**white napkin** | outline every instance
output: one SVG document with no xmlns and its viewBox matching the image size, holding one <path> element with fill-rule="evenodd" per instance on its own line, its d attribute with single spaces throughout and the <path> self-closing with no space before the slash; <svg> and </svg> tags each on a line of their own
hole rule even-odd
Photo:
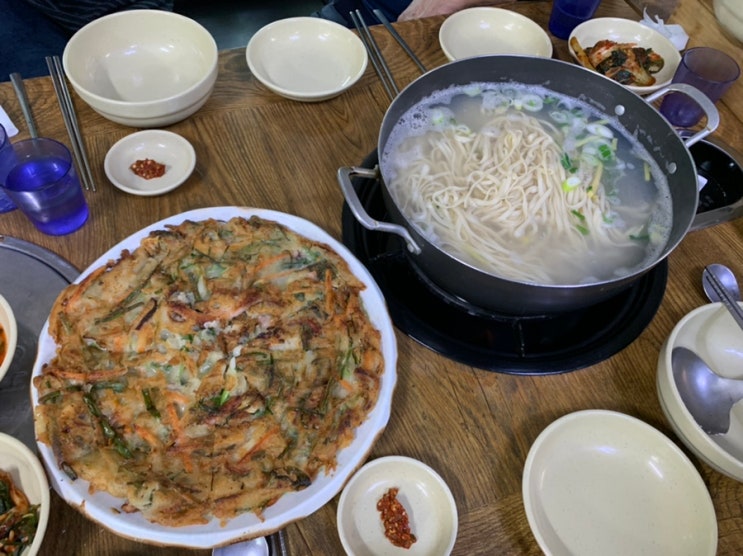
<svg viewBox="0 0 743 556">
<path fill-rule="evenodd" d="M 688 34 L 684 30 L 682 26 L 674 24 L 670 25 L 665 25 L 662 19 L 660 19 L 656 14 L 655 21 L 647 14 L 647 8 L 643 12 L 643 19 L 638 23 L 657 31 L 668 38 L 679 52 L 685 48 L 689 38 Z"/>
<path fill-rule="evenodd" d="M 10 119 L 4 109 L 0 105 L 0 125 L 2 125 L 6 132 L 8 137 L 12 137 L 16 135 L 19 131 Z"/>
</svg>

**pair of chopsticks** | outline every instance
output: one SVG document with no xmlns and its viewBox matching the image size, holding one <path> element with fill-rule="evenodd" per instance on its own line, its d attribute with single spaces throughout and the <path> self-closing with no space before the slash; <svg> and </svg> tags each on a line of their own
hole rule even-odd
<svg viewBox="0 0 743 556">
<path fill-rule="evenodd" d="M 383 85 L 390 99 L 393 100 L 399 93 L 399 89 L 384 58 L 363 17 L 360 10 L 350 11 L 350 16 L 363 43 L 368 53 L 373 66 Z M 381 22 L 423 73 L 427 71 L 425 67 L 380 10 L 376 9 L 372 11 L 377 18 Z"/>
<path fill-rule="evenodd" d="M 47 56 L 46 61 L 63 117 L 65 125 L 69 135 L 79 175 L 84 188 L 89 191 L 97 191 L 93 178 L 84 143 L 81 134 L 76 114 L 69 91 L 60 60 L 58 56 Z"/>
</svg>

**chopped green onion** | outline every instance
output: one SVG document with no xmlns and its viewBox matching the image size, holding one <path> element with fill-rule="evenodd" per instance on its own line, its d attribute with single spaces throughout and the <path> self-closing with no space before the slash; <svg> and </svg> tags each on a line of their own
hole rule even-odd
<svg viewBox="0 0 743 556">
<path fill-rule="evenodd" d="M 568 192 L 573 189 L 580 185 L 581 181 L 579 177 L 575 176 L 570 176 L 562 183 L 562 187 L 563 191 Z"/>
</svg>

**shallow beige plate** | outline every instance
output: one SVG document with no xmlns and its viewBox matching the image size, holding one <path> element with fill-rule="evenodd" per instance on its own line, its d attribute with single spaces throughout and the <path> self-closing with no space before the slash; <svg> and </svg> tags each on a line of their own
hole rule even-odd
<svg viewBox="0 0 743 556">
<path fill-rule="evenodd" d="M 337 454 L 337 467 L 326 474 L 322 473 L 304 490 L 285 494 L 273 505 L 264 510 L 262 519 L 252 512 L 245 513 L 225 523 L 213 518 L 208 524 L 183 527 L 170 527 L 149 522 L 139 513 L 120 512 L 123 500 L 102 492 L 90 493 L 87 482 L 81 479 L 73 481 L 61 470 L 50 446 L 39 441 L 39 453 L 49 473 L 50 483 L 61 497 L 88 517 L 120 536 L 157 545 L 180 546 L 190 548 L 210 548 L 270 534 L 318 510 L 339 492 L 348 478 L 363 462 L 389 420 L 392 398 L 396 383 L 397 344 L 394 329 L 382 293 L 370 273 L 346 247 L 315 224 L 296 216 L 276 211 L 246 207 L 226 206 L 192 210 L 166 218 L 131 235 L 102 255 L 78 276 L 78 283 L 95 269 L 120 256 L 124 249 L 132 251 L 153 231 L 165 229 L 168 224 L 178 225 L 189 219 L 196 222 L 212 218 L 225 221 L 233 217 L 249 218 L 254 215 L 283 225 L 307 238 L 327 244 L 345 260 L 353 274 L 366 286 L 360 295 L 371 322 L 380 332 L 385 367 L 381 380 L 378 400 L 365 421 L 357 428 L 354 440 Z M 57 345 L 49 334 L 47 321 L 40 334 L 37 357 L 32 374 L 38 377 L 42 367 L 55 356 Z M 38 404 L 38 390 L 31 388 L 32 405 Z"/>
<path fill-rule="evenodd" d="M 40 504 L 37 532 L 31 545 L 21 553 L 21 556 L 32 556 L 37 554 L 42 543 L 49 516 L 50 500 L 49 485 L 41 464 L 35 455 L 21 442 L 13 437 L 0 432 L 0 469 L 10 474 L 16 486 L 22 490 L 31 504 Z"/>
<path fill-rule="evenodd" d="M 681 58 L 680 54 L 671 41 L 660 33 L 635 21 L 621 18 L 595 18 L 578 25 L 572 32 L 569 38 L 568 48 L 572 57 L 577 60 L 577 56 L 570 44 L 570 39 L 576 38 L 583 49 L 591 47 L 601 40 L 610 40 L 620 43 L 636 43 L 638 47 L 650 48 L 655 52 L 662 56 L 665 62 L 663 68 L 654 75 L 656 81 L 654 85 L 645 87 L 630 85 L 625 86 L 630 90 L 638 94 L 644 95 L 649 94 L 671 83 Z"/>
<path fill-rule="evenodd" d="M 450 553 L 455 542 L 458 525 L 458 513 L 454 499 L 444 480 L 429 466 L 417 460 L 402 456 L 389 456 L 373 460 L 362 467 L 347 484 L 340 497 L 337 513 L 339 535 L 344 548 L 350 556 L 367 556 L 404 555 L 413 556 L 432 555 L 443 556 Z M 411 531 L 418 539 L 409 549 L 397 548 L 385 536 L 380 514 L 376 507 L 377 502 L 388 489 L 398 487 L 397 499 L 404 505 L 409 518 Z"/>
<path fill-rule="evenodd" d="M 527 457 L 523 477 L 523 499 L 529 523 L 539 545 L 546 554 L 557 556 L 578 556 L 647 555 L 702 556 L 715 554 L 717 543 L 717 523 L 711 498 L 700 476 L 686 455 L 662 433 L 640 420 L 618 412 L 599 410 L 587 410 L 568 414 L 549 425 L 536 439 Z"/>
<path fill-rule="evenodd" d="M 191 144 L 184 138 L 172 132 L 163 130 L 145 130 L 130 134 L 114 144 L 108 152 L 104 161 L 104 170 L 110 181 L 118 188 L 128 193 L 143 196 L 161 195 L 178 187 L 190 176 L 195 166 L 195 152 Z M 165 174 L 159 178 L 145 179 L 135 174 L 129 167 L 136 161 L 149 158 L 165 165 Z"/>
<path fill-rule="evenodd" d="M 443 23 L 439 32 L 440 46 L 450 61 L 482 55 L 523 55 L 550 58 L 553 51 L 551 40 L 545 31 L 536 23 L 523 15 L 506 9 L 487 7 L 479 7 L 461 10 L 448 17 Z"/>
</svg>

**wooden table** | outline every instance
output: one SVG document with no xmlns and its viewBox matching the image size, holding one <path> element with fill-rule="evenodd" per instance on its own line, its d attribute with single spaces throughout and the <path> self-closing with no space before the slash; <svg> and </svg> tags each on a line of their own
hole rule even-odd
<svg viewBox="0 0 743 556">
<path fill-rule="evenodd" d="M 548 424 L 569 412 L 592 408 L 616 410 L 640 418 L 677 441 L 659 406 L 655 386 L 656 363 L 660 345 L 683 314 L 706 302 L 700 283 L 702 268 L 709 263 L 725 263 L 743 277 L 743 222 L 737 221 L 689 234 L 669 258 L 670 274 L 663 303 L 649 326 L 631 345 L 606 361 L 575 372 L 546 376 L 516 376 L 489 372 L 459 364 L 433 353 L 399 332 L 399 378 L 390 424 L 375 446 L 370 458 L 399 453 L 422 460 L 438 471 L 450 485 L 458 506 L 460 522 L 454 554 L 540 554 L 527 522 L 521 495 L 521 472 L 531 443 Z M 242 48 L 220 53 L 220 75 L 212 98 L 196 115 L 170 128 L 193 142 L 198 160 L 195 173 L 182 187 L 160 198 L 135 197 L 116 190 L 105 178 L 102 161 L 110 145 L 134 130 L 106 121 L 75 99 L 99 189 L 88 195 L 92 217 L 82 229 L 64 238 L 41 235 L 18 211 L 0 215 L 0 234 L 22 238 L 54 251 L 82 269 L 124 237 L 164 217 L 195 208 L 225 205 L 246 205 L 284 211 L 311 220 L 340 239 L 342 198 L 335 176 L 337 167 L 358 164 L 374 149 L 388 99 L 371 67 L 357 85 L 337 99 L 318 104 L 295 103 L 270 94 L 249 74 Z M 150 547 L 123 539 L 81 516 L 53 494 L 51 517 L 41 554 L 89 555 L 182 554 L 184 550 Z M 743 550 L 743 485 L 724 476 L 692 457 L 712 496 L 719 522 L 719 554 L 740 554 Z M 342 554 L 336 530 L 337 497 L 313 515 L 286 528 L 290 554 Z M 665 1 L 671 22 L 682 23 L 691 36 L 690 45 L 707 44 L 734 52 L 743 60 L 743 51 L 722 36 L 711 12 L 711 0 L 685 0 L 681 3 Z M 41 135 L 68 141 L 49 78 L 37 78 L 25 83 Z M 429 68 L 446 62 L 436 40 L 442 17 L 399 24 L 398 29 Z M 718 105 L 723 119 L 716 136 L 743 151 L 743 83 L 741 79 Z M 382 27 L 373 30 L 401 85 L 418 76 L 416 68 Z M 0 102 L 23 132 L 16 139 L 26 136 L 21 111 L 9 82 L 0 84 Z M 510 7 L 546 26 L 550 3 L 540 1 L 515 3 Z M 623 0 L 604 0 L 597 16 L 639 17 Z M 554 39 L 557 58 L 568 59 L 565 41 Z"/>
</svg>

